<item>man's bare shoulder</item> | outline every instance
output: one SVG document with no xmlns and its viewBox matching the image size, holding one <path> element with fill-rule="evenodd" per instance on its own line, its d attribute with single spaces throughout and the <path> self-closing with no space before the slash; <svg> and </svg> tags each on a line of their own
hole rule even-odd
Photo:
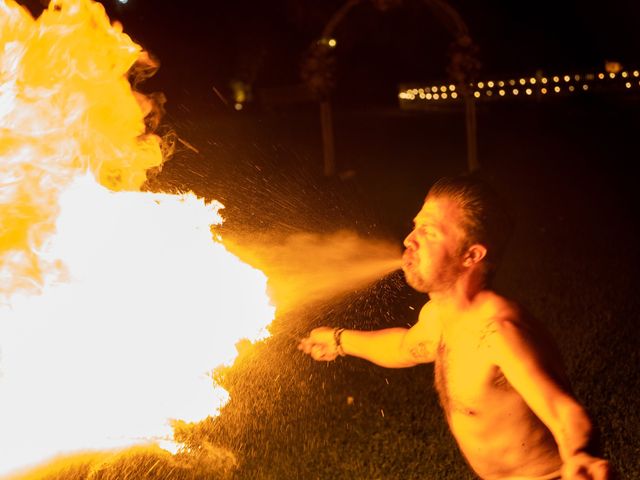
<svg viewBox="0 0 640 480">
<path fill-rule="evenodd" d="M 481 341 L 484 347 L 495 355 L 501 356 L 507 352 L 516 353 L 528 358 L 535 357 L 542 360 L 548 365 L 553 365 L 559 375 L 562 369 L 561 355 L 553 339 L 542 323 L 532 316 L 518 303 L 492 292 L 483 292 L 482 297 L 478 299 L 478 309 L 483 313 L 478 318 Z"/>
<path fill-rule="evenodd" d="M 528 320 L 528 316 L 525 312 L 523 307 L 515 301 L 489 290 L 486 290 L 479 293 L 474 300 L 474 304 L 473 308 L 476 321 L 483 325 L 506 322 L 517 324 L 525 324 Z"/>
</svg>

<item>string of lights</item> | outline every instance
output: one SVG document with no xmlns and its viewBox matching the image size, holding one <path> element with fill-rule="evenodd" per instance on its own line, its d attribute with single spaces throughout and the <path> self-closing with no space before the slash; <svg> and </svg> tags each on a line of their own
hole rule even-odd
<svg viewBox="0 0 640 480">
<path fill-rule="evenodd" d="M 530 77 L 513 78 L 497 80 L 483 80 L 469 84 L 469 91 L 476 100 L 493 100 L 505 98 L 524 97 L 540 98 L 544 96 L 565 95 L 581 92 L 594 91 L 603 91 L 640 89 L 640 70 L 622 70 L 615 72 L 605 72 L 581 74 L 570 74 L 547 76 L 540 73 Z M 455 84 L 448 83 L 425 86 L 421 84 L 400 84 L 398 97 L 400 102 L 400 106 L 404 108 L 416 108 L 427 104 L 455 102 L 461 100 L 462 96 Z"/>
</svg>

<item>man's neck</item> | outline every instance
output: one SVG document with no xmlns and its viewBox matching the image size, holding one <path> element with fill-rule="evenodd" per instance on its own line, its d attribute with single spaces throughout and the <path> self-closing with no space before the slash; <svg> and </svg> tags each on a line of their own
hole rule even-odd
<svg viewBox="0 0 640 480">
<path fill-rule="evenodd" d="M 429 292 L 429 297 L 431 302 L 441 308 L 457 311 L 463 311 L 469 308 L 473 303 L 477 295 L 484 290 L 484 282 L 479 281 L 478 277 L 466 274 L 460 276 L 454 284 L 450 287 L 441 291 L 433 292 Z"/>
</svg>

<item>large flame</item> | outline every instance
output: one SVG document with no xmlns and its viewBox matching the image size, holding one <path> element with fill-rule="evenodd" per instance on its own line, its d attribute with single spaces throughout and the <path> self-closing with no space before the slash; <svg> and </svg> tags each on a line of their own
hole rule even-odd
<svg viewBox="0 0 640 480">
<path fill-rule="evenodd" d="M 232 363 L 239 339 L 263 339 L 274 312 L 266 295 L 265 275 L 238 260 L 211 236 L 211 226 L 220 222 L 219 203 L 207 204 L 191 194 L 177 196 L 136 191 L 144 181 L 146 169 L 162 164 L 158 137 L 146 134 L 140 96 L 133 93 L 125 75 L 142 53 L 117 24 L 111 25 L 101 5 L 87 0 L 54 1 L 37 21 L 11 0 L 0 0 L 0 475 L 63 452 L 119 447 L 171 436 L 170 418 L 195 421 L 212 414 L 225 402 L 226 392 L 213 386 L 209 372 L 218 365 Z"/>
</svg>

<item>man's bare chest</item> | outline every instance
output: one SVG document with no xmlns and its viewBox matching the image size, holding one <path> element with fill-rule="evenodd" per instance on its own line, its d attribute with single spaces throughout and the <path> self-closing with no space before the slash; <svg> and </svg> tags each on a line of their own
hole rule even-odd
<svg viewBox="0 0 640 480">
<path fill-rule="evenodd" d="M 441 404 L 447 415 L 454 413 L 459 413 L 472 416 L 480 414 L 495 401 L 496 397 L 510 390 L 510 386 L 500 371 L 493 363 L 480 335 L 471 333 L 441 336 L 435 358 L 435 384 Z"/>
</svg>

